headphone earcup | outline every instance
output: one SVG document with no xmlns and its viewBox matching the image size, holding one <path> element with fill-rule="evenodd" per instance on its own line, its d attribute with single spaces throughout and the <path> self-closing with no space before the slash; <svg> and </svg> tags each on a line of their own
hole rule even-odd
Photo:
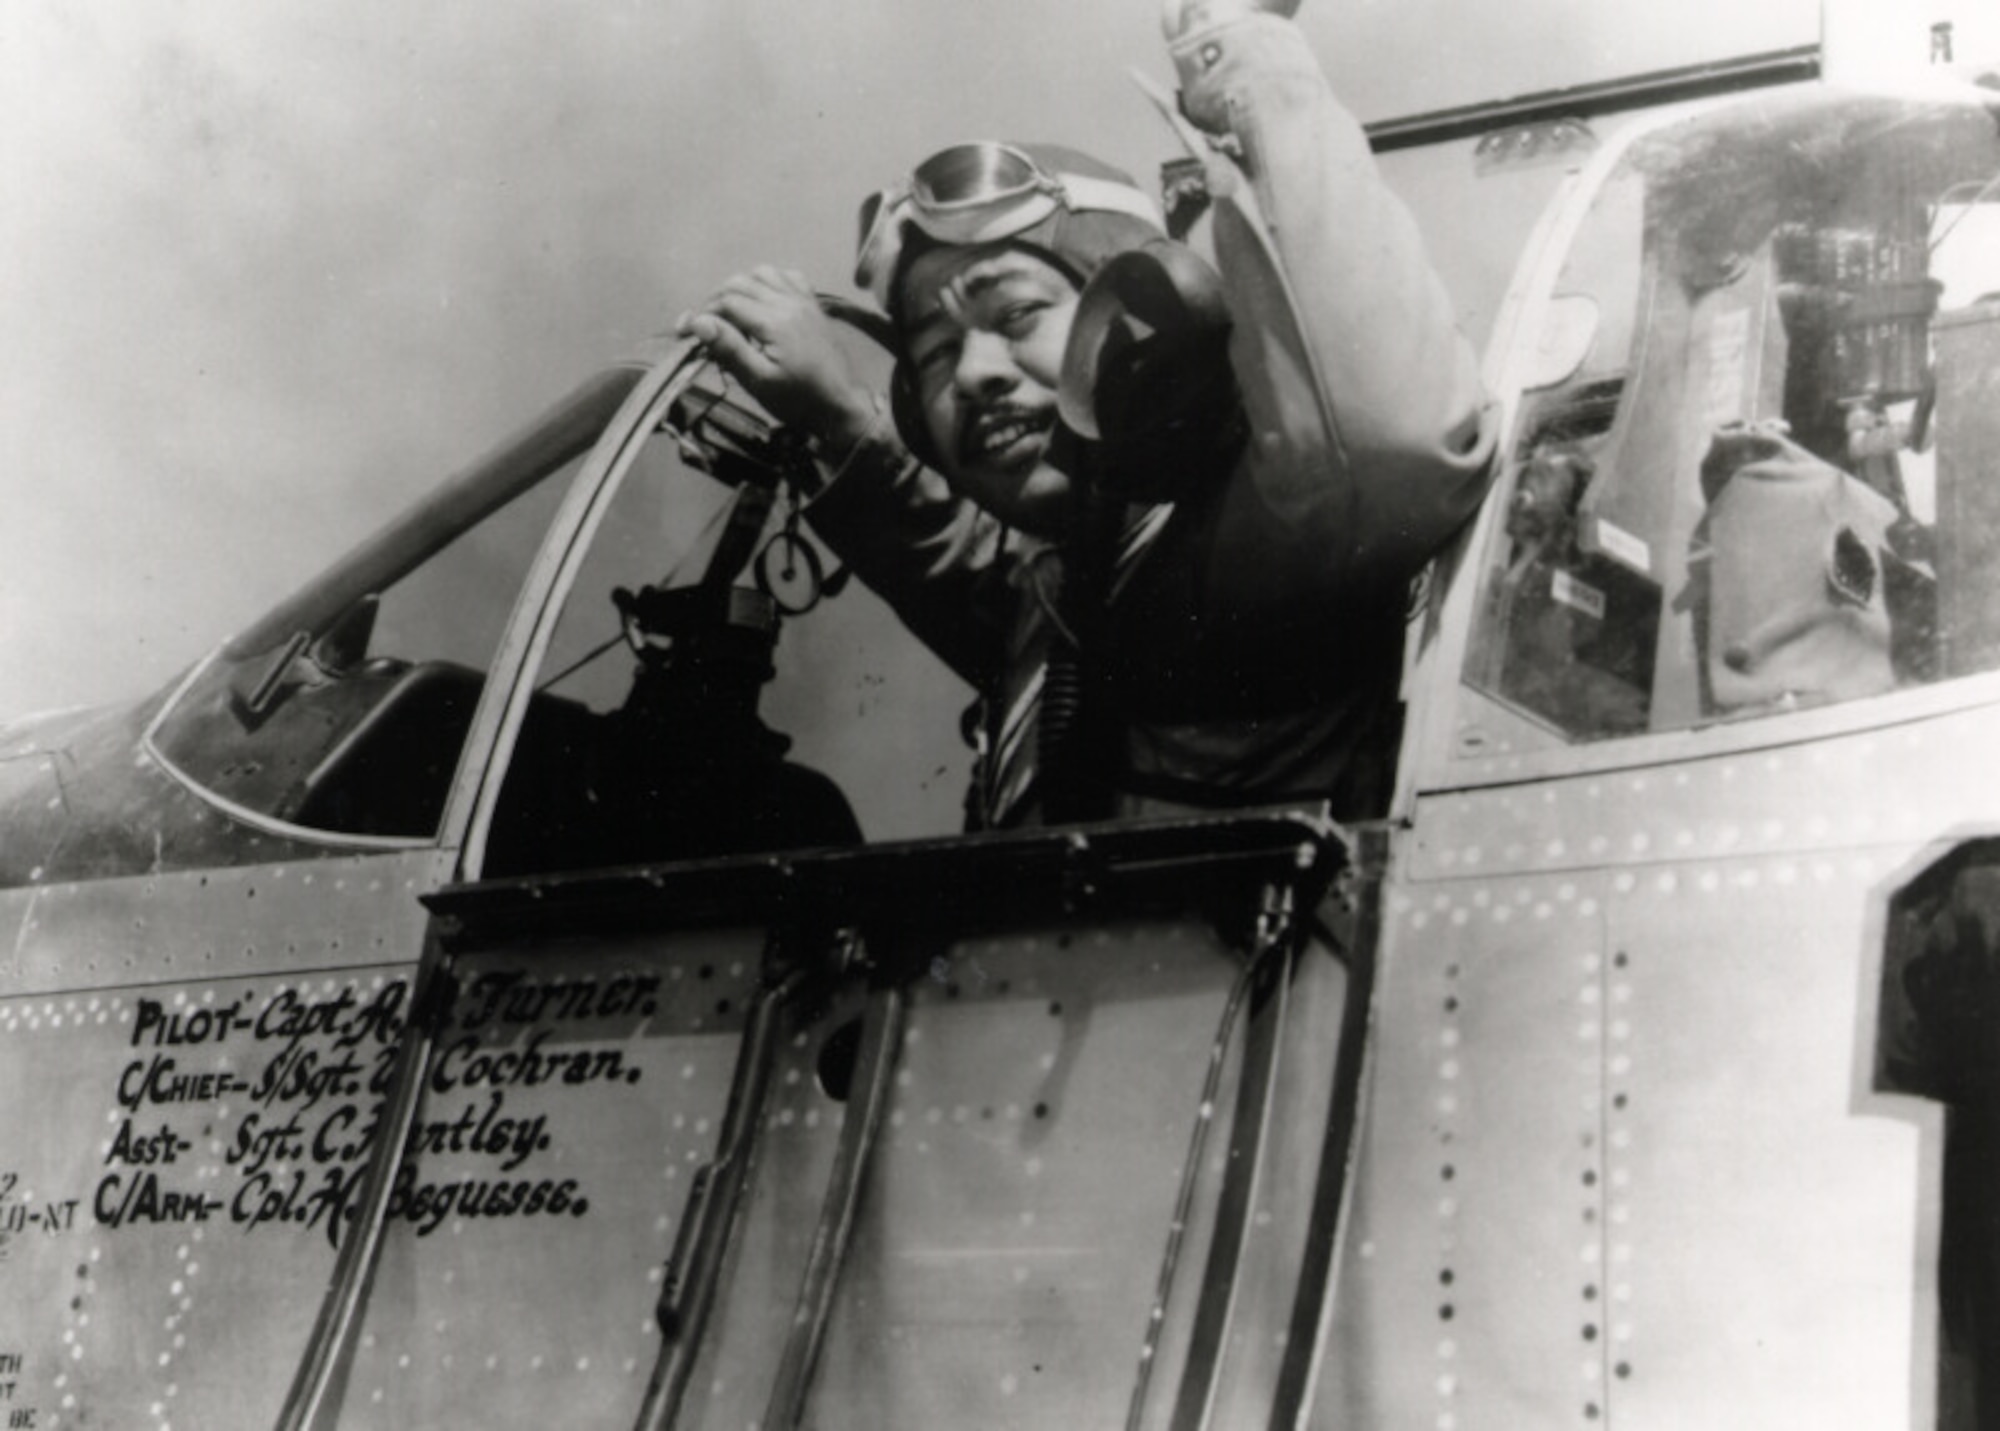
<svg viewBox="0 0 2000 1431">
<path fill-rule="evenodd" d="M 1248 426 L 1228 351 L 1232 322 L 1220 273 L 1192 250 L 1164 237 L 1117 255 L 1098 269 L 1081 291 L 1063 358 L 1057 397 L 1063 424 L 1095 448 L 1094 473 L 1124 501 L 1171 502 L 1188 495 L 1189 484 L 1234 465 Z"/>
<path fill-rule="evenodd" d="M 906 361 L 899 359 L 894 367 L 890 383 L 891 414 L 898 433 L 907 449 L 921 462 L 934 470 L 942 470 L 938 454 L 929 434 L 914 374 Z"/>
</svg>

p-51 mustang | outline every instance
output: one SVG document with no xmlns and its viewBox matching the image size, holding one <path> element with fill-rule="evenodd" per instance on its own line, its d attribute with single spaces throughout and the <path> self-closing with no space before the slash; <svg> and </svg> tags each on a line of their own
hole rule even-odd
<svg viewBox="0 0 2000 1431">
<path fill-rule="evenodd" d="M 2000 712 L 2000 98 L 1971 86 L 1874 96 L 1800 83 L 1664 107 L 1591 147 L 1571 120 L 1490 141 L 1573 144 L 1576 166 L 1529 245 L 1493 338 L 1488 374 L 1510 417 L 1509 469 L 1412 624 L 1408 722 L 1391 819 L 1353 830 L 1295 811 L 868 844 L 853 807 L 922 808 L 931 762 L 870 754 L 897 699 L 941 725 L 949 697 L 855 610 L 793 519 L 782 478 L 799 450 L 686 346 L 603 372 L 172 684 L 128 709 L 15 724 L 0 739 L 0 1416 L 7 1426 L 153 1428 L 1001 1426 L 1975 1426 L 1999 1417 L 2000 1228 L 1995 1227 L 2000 795 L 1983 776 Z"/>
</svg>

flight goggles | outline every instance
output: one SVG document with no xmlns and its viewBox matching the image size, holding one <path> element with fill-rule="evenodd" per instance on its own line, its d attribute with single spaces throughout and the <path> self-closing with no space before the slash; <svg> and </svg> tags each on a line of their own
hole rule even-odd
<svg viewBox="0 0 2000 1431">
<path fill-rule="evenodd" d="M 1051 169 L 1017 145 L 984 141 L 951 146 L 923 161 L 906 180 L 870 196 L 862 206 L 855 282 L 888 309 L 908 224 L 940 243 L 959 246 L 998 242 L 1022 234 L 1060 210 L 1122 213 L 1163 229 L 1159 210 L 1143 192 L 1123 180 Z"/>
</svg>

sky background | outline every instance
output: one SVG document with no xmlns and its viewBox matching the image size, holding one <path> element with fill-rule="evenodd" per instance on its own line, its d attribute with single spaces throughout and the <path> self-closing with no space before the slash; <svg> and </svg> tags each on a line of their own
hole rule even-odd
<svg viewBox="0 0 2000 1431">
<path fill-rule="evenodd" d="M 775 260 L 844 288 L 857 200 L 944 141 L 984 135 L 1074 141 L 1149 177 L 1173 146 L 1124 72 L 1170 76 L 1149 0 L 479 0 L 258 0 L 43 0 L 0 7 L 0 365 L 0 714 L 108 699 L 153 688 L 597 366 L 635 347 L 740 265 Z M 1341 93 L 1366 120 L 1812 41 L 1820 28 L 1818 0 L 1521 0 L 1307 0 L 1302 19 Z M 1481 330 L 1535 207 L 1469 201 L 1469 165 L 1459 153 L 1400 160 L 1400 175 L 1475 331 Z M 1833 25 L 1862 51 L 1921 62 L 1923 23 L 1956 15 L 1968 40 L 1983 42 L 1987 23 L 1966 0 L 1837 0 Z"/>
</svg>

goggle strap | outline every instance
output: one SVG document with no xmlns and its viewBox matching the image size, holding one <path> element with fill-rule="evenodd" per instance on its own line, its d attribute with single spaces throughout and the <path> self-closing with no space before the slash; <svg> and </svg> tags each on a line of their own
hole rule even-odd
<svg viewBox="0 0 2000 1431">
<path fill-rule="evenodd" d="M 857 286 L 881 296 L 880 292 L 901 248 L 900 230 L 908 215 L 910 205 L 907 186 L 899 184 L 878 191 L 865 200 L 861 214 L 862 237 L 857 249 L 856 265 L 853 280 Z"/>
<path fill-rule="evenodd" d="M 1166 225 L 1160 210 L 1143 191 L 1125 182 L 1063 172 L 1055 176 L 1057 193 L 1044 188 L 994 200 L 998 211 L 985 223 L 969 222 L 979 207 L 970 203 L 950 213 L 929 212 L 900 184 L 871 198 L 863 214 L 867 229 L 858 254 L 855 282 L 886 305 L 886 290 L 902 245 L 897 235 L 903 223 L 911 223 L 935 239 L 952 244 L 974 244 L 1004 241 L 1028 230 L 1062 207 L 1074 212 L 1111 212 L 1138 219 L 1164 233 Z"/>
<path fill-rule="evenodd" d="M 1159 209 L 1144 192 L 1133 186 L 1118 181 L 1080 175 L 1062 174 L 1059 178 L 1067 199 L 1066 207 L 1072 210 L 1121 213 L 1147 222 L 1164 232 L 1164 220 Z"/>
</svg>

